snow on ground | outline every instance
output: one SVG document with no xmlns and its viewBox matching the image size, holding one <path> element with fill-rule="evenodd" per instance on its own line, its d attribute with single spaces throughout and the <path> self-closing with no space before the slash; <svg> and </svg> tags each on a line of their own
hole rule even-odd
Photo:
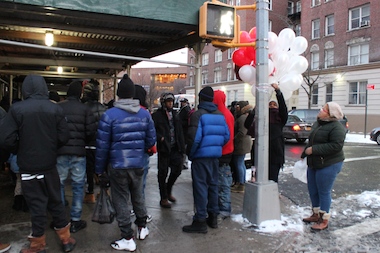
<svg viewBox="0 0 380 253">
<path fill-rule="evenodd" d="M 242 214 L 232 215 L 231 219 L 236 222 L 240 223 L 244 227 L 254 227 L 256 231 L 264 233 L 277 233 L 285 231 L 292 231 L 300 233 L 303 233 L 304 229 L 304 225 L 301 219 L 311 214 L 311 207 L 302 207 L 294 205 L 290 207 L 292 210 L 292 215 L 281 214 L 281 221 L 277 220 L 270 220 L 262 222 L 259 226 L 255 226 L 246 219 L 242 217 Z M 340 207 L 331 212 L 334 217 L 335 216 L 340 214 L 351 217 L 354 219 L 360 220 L 374 215 L 373 210 L 380 209 L 380 190 L 375 191 L 366 191 L 358 195 L 350 195 L 346 197 L 332 200 L 340 205 L 333 205 Z M 368 134 L 365 138 L 363 134 L 347 133 L 345 142 L 358 143 L 366 143 L 376 145 L 376 142 L 370 140 Z M 285 164 L 282 173 L 292 173 L 294 164 Z M 251 169 L 247 169 L 246 174 L 246 178 L 249 182 L 251 175 Z"/>
</svg>

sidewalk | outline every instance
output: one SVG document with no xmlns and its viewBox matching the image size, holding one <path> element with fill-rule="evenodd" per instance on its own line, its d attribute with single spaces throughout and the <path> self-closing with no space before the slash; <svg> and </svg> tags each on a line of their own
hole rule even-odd
<svg viewBox="0 0 380 253">
<path fill-rule="evenodd" d="M 190 169 L 184 170 L 173 188 L 174 194 L 177 199 L 177 203 L 173 204 L 171 209 L 164 209 L 159 206 L 159 195 L 157 177 L 156 155 L 151 160 L 151 168 L 148 175 L 146 194 L 146 202 L 148 213 L 153 215 L 153 221 L 148 224 L 150 233 L 145 241 L 137 241 L 137 252 L 163 252 L 167 253 L 184 252 L 205 252 L 209 253 L 224 252 L 290 252 L 288 242 L 293 240 L 297 234 L 293 232 L 277 234 L 264 234 L 256 232 L 251 228 L 243 228 L 241 224 L 231 219 L 226 219 L 220 224 L 218 229 L 209 229 L 207 234 L 190 234 L 182 232 L 182 226 L 190 224 L 192 220 L 193 210 L 193 201 Z M 120 238 L 120 233 L 116 221 L 111 224 L 100 225 L 91 221 L 93 204 L 84 204 L 82 219 L 87 220 L 87 228 L 72 235 L 77 241 L 75 252 L 117 252 L 109 246 L 110 242 Z M 0 241 L 12 243 L 11 253 L 18 252 L 27 242 L 26 238 L 30 232 L 30 222 L 25 222 L 18 223 L 0 224 Z M 53 231 L 49 227 L 46 231 L 47 239 L 47 252 L 61 252 L 59 240 Z M 238 193 L 232 193 L 232 214 L 241 214 L 244 194 Z M 281 212 L 289 212 L 288 206 L 293 205 L 289 200 L 282 196 L 280 198 Z M 67 191 L 67 197 L 70 204 L 72 195 L 71 191 Z"/>
</svg>

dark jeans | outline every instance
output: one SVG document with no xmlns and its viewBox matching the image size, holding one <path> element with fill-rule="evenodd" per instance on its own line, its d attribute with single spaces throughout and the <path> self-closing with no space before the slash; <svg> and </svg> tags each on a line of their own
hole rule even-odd
<svg viewBox="0 0 380 253">
<path fill-rule="evenodd" d="M 196 211 L 195 210 L 194 220 L 204 221 L 206 218 L 208 213 L 219 214 L 218 197 L 218 184 L 219 162 L 218 158 L 201 158 L 192 161 L 191 169 L 193 190 L 194 203 Z"/>
<path fill-rule="evenodd" d="M 37 237 L 44 235 L 47 222 L 47 211 L 50 213 L 53 219 L 53 223 L 56 228 L 64 228 L 68 223 L 66 216 L 65 207 L 62 202 L 61 196 L 60 179 L 57 171 L 55 168 L 37 175 L 40 175 L 36 178 L 34 174 L 21 174 L 22 179 L 21 182 L 22 191 L 30 211 L 32 226 L 32 236 Z"/>
<path fill-rule="evenodd" d="M 219 176 L 219 186 L 218 184 L 219 192 L 218 191 L 219 206 L 220 214 L 226 217 L 230 216 L 231 212 L 231 189 L 230 187 L 232 183 L 232 178 L 231 169 L 229 165 L 230 164 L 225 163 L 223 164 L 219 164 L 219 170 L 218 168 Z"/>
<path fill-rule="evenodd" d="M 144 169 L 116 169 L 110 168 L 109 173 L 111 189 L 111 195 L 113 204 L 117 213 L 116 218 L 123 238 L 129 239 L 133 237 L 134 232 L 131 226 L 130 210 L 133 209 L 136 215 L 135 224 L 139 227 L 145 227 L 146 223 L 147 213 L 142 191 L 142 185 Z M 130 199 L 133 207 L 128 206 L 129 199 Z"/>
<path fill-rule="evenodd" d="M 160 192 L 161 200 L 168 199 L 168 196 L 171 195 L 172 188 L 175 182 L 180 175 L 182 171 L 183 165 L 183 154 L 180 154 L 176 148 L 172 148 L 170 154 L 163 154 L 158 151 L 158 181 Z M 170 166 L 170 174 L 168 178 L 169 168 Z"/>
<path fill-rule="evenodd" d="M 94 177 L 95 159 L 96 149 L 86 149 L 86 174 L 88 187 L 87 188 L 87 193 L 94 193 Z"/>
<path fill-rule="evenodd" d="M 282 165 L 280 164 L 274 164 L 270 163 L 269 166 L 269 180 L 272 180 L 277 183 L 278 181 L 279 172 L 281 168 Z"/>
</svg>

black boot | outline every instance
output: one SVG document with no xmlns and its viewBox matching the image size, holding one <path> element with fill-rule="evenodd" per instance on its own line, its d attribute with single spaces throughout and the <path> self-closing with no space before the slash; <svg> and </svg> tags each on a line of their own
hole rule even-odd
<svg viewBox="0 0 380 253">
<path fill-rule="evenodd" d="M 212 213 L 208 213 L 208 216 L 206 220 L 208 226 L 212 228 L 218 228 L 217 215 L 217 214 Z"/>
<path fill-rule="evenodd" d="M 207 226 L 206 221 L 204 221 L 194 220 L 191 225 L 183 226 L 182 230 L 184 231 L 182 232 L 193 233 L 207 233 Z"/>
<path fill-rule="evenodd" d="M 22 211 L 25 212 L 29 212 L 29 209 L 26 201 L 24 197 L 22 195 Z"/>
<path fill-rule="evenodd" d="M 22 210 L 22 206 L 23 196 L 21 195 L 16 195 L 14 198 L 14 202 L 12 208 L 17 211 L 18 211 Z"/>
</svg>

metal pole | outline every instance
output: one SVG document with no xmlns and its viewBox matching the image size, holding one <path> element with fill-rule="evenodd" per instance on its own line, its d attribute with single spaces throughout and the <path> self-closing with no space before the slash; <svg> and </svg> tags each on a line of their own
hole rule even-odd
<svg viewBox="0 0 380 253">
<path fill-rule="evenodd" d="M 252 223 L 257 225 L 266 220 L 280 220 L 281 216 L 279 198 L 278 187 L 277 183 L 268 180 L 269 144 L 269 111 L 268 107 L 270 86 L 268 83 L 268 25 L 269 21 L 268 6 L 268 0 L 256 0 L 256 28 L 257 32 L 256 45 L 256 96 L 256 121 L 255 126 L 256 130 L 255 143 L 255 165 L 257 173 L 257 181 L 254 183 L 246 183 L 243 207 L 243 217 L 247 218 Z"/>
<path fill-rule="evenodd" d="M 198 95 L 201 89 L 202 83 L 201 63 L 202 53 L 205 43 L 201 42 L 197 43 L 193 49 L 194 49 L 196 59 L 195 70 L 195 77 L 196 75 L 195 82 L 195 96 L 194 107 L 196 110 L 199 103 L 199 100 Z"/>
<path fill-rule="evenodd" d="M 364 129 L 364 138 L 366 138 L 367 124 L 367 119 L 368 103 L 368 88 L 366 88 L 365 101 L 365 114 Z"/>
</svg>

